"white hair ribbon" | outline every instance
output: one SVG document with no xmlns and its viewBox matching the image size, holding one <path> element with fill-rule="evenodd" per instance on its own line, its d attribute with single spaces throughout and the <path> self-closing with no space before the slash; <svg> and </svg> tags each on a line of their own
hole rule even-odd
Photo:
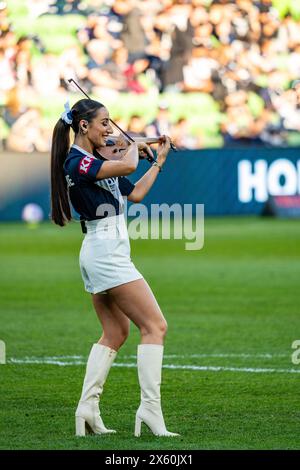
<svg viewBox="0 0 300 470">
<path fill-rule="evenodd" d="M 68 100 L 64 105 L 65 111 L 62 113 L 61 118 L 63 121 L 70 125 L 72 124 L 73 120 L 72 112 L 70 108 L 70 104 Z"/>
</svg>

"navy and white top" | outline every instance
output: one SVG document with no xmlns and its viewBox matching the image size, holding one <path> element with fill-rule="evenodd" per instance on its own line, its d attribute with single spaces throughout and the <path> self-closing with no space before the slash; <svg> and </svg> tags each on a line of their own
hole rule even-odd
<svg viewBox="0 0 300 470">
<path fill-rule="evenodd" d="M 96 176 L 104 161 L 108 161 L 97 152 L 93 155 L 80 147 L 74 144 L 71 148 L 64 164 L 64 172 L 69 190 L 69 194 L 72 205 L 79 215 L 81 220 L 92 220 L 99 219 L 123 213 L 124 200 L 122 196 L 129 196 L 135 186 L 125 177 L 113 177 L 97 180 Z"/>
</svg>

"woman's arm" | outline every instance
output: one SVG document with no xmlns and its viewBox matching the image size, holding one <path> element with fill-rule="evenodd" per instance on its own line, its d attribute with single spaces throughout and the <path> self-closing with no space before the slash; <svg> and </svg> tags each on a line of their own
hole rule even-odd
<svg viewBox="0 0 300 470">
<path fill-rule="evenodd" d="M 117 176 L 126 176 L 135 171 L 137 167 L 140 157 L 150 156 L 154 158 L 151 148 L 143 142 L 137 142 L 129 143 L 125 141 L 124 142 L 120 141 L 115 147 L 119 151 L 115 155 L 111 153 L 110 147 L 104 147 L 102 150 L 98 148 L 98 152 L 103 154 L 107 161 L 103 163 L 99 171 L 96 176 L 98 180 Z M 125 145 L 125 148 L 121 148 Z"/>
<path fill-rule="evenodd" d="M 128 200 L 132 202 L 138 202 L 142 201 L 153 185 L 155 181 L 160 170 L 159 166 L 153 165 L 143 176 L 136 184 L 135 182 L 135 187 L 128 197 Z M 162 167 L 167 157 L 168 153 L 170 149 L 170 138 L 167 136 L 165 142 L 159 145 L 157 155 L 157 163 Z"/>
</svg>

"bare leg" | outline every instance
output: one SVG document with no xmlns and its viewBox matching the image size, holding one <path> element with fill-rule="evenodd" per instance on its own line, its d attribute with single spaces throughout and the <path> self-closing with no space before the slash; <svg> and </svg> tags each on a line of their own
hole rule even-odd
<svg viewBox="0 0 300 470">
<path fill-rule="evenodd" d="M 107 295 L 100 294 L 92 295 L 92 300 L 98 317 L 102 325 L 103 333 L 98 343 L 93 345 L 88 359 L 81 397 L 76 412 L 76 434 L 79 436 L 85 436 L 87 426 L 96 434 L 105 434 L 115 432 L 106 428 L 99 413 L 99 401 L 108 374 L 118 350 L 127 338 L 129 331 L 130 320 L 123 314 Z"/>
<path fill-rule="evenodd" d="M 141 344 L 158 344 L 162 345 L 167 331 L 167 323 L 153 294 L 149 286 L 143 278 L 117 287 L 110 289 L 108 294 L 109 298 L 113 300 L 113 304 L 117 306 L 119 310 L 131 320 L 132 320 L 139 329 L 141 334 Z"/>
<path fill-rule="evenodd" d="M 169 432 L 166 428 L 161 408 L 161 399 L 160 395 L 161 375 L 163 355 L 163 343 L 167 328 L 167 323 L 150 288 L 144 279 L 140 279 L 117 287 L 110 289 L 108 295 L 123 314 L 133 321 L 140 331 L 141 335 L 141 343 L 138 347 L 137 356 L 138 377 L 141 389 L 141 402 L 136 414 L 135 431 L 135 436 L 140 436 L 142 423 L 147 424 L 154 434 L 160 436 L 176 436 L 179 434 Z"/>
<path fill-rule="evenodd" d="M 106 294 L 94 294 L 92 296 L 93 304 L 102 327 L 103 333 L 98 343 L 107 346 L 116 351 L 120 350 L 119 349 L 126 340 L 129 334 L 130 324 L 130 320 L 119 308 L 113 300 L 112 297 Z"/>
</svg>

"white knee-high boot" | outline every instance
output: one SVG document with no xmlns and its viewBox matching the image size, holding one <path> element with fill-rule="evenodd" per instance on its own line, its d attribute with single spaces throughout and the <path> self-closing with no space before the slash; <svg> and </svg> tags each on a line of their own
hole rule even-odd
<svg viewBox="0 0 300 470">
<path fill-rule="evenodd" d="M 99 344 L 94 344 L 91 350 L 87 363 L 85 376 L 80 400 L 75 414 L 76 426 L 76 436 L 85 436 L 87 430 L 91 431 L 95 434 L 103 434 L 116 432 L 113 430 L 107 429 L 104 424 L 100 415 L 99 406 L 99 399 L 103 391 L 103 387 L 109 371 L 116 356 L 117 352 L 106 346 Z"/>
<path fill-rule="evenodd" d="M 166 428 L 161 408 L 161 398 L 160 394 L 161 376 L 163 353 L 163 346 L 155 344 L 142 344 L 138 346 L 137 362 L 139 382 L 141 389 L 141 403 L 136 413 L 135 432 L 135 436 L 139 437 L 141 433 L 141 425 L 143 421 L 156 436 L 178 436 L 179 434 L 169 432 Z"/>
</svg>

